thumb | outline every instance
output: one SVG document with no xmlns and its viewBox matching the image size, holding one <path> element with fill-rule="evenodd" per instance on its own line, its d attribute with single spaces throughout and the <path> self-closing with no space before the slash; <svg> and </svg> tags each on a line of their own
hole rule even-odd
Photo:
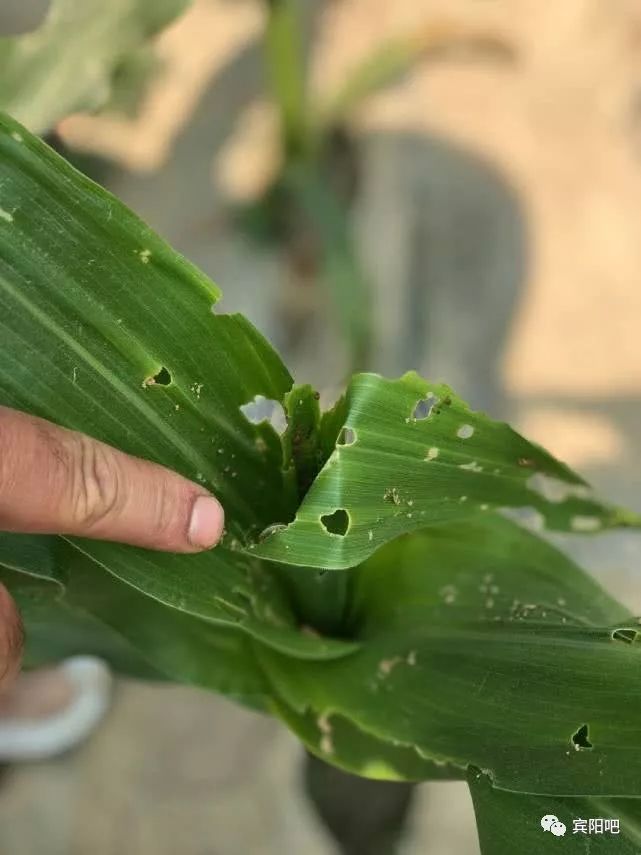
<svg viewBox="0 0 641 855">
<path fill-rule="evenodd" d="M 4 586 L 0 585 L 0 693 L 10 684 L 17 673 L 20 665 L 23 638 L 22 625 L 18 612 L 12 599 Z"/>
<path fill-rule="evenodd" d="M 202 487 L 159 465 L 127 455 L 103 443 L 20 412 L 0 407 L 0 530 L 25 532 L 69 534 L 126 543 L 158 550 L 177 552 L 197 552 L 214 546 L 223 534 L 224 514 L 220 503 Z"/>
</svg>

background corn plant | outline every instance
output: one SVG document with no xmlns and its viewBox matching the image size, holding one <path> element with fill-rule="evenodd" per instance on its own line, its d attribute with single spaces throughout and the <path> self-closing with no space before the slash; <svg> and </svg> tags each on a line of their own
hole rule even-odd
<svg viewBox="0 0 641 855">
<path fill-rule="evenodd" d="M 277 110 L 280 132 L 280 167 L 261 197 L 237 211 L 237 224 L 254 239 L 280 247 L 295 278 L 306 280 L 311 269 L 314 279 L 328 290 L 335 318 L 343 335 L 351 371 L 363 370 L 371 359 L 378 332 L 374 327 L 369 284 L 351 234 L 350 211 L 359 192 L 360 153 L 349 123 L 363 103 L 382 89 L 396 82 L 418 63 L 454 58 L 506 62 L 514 61 L 514 50 L 498 34 L 448 21 L 418 29 L 401 38 L 382 39 L 379 45 L 355 66 L 331 95 L 324 99 L 314 95 L 309 66 L 309 44 L 323 4 L 298 0 L 265 0 L 267 18 L 264 39 L 265 74 L 271 98 Z"/>
<path fill-rule="evenodd" d="M 507 516 L 518 516 L 547 528 L 587 535 L 620 525 L 641 526 L 640 516 L 597 500 L 579 476 L 503 424 L 470 410 L 451 390 L 409 374 L 395 381 L 368 374 L 355 375 L 337 404 L 322 414 L 314 389 L 296 385 L 276 352 L 243 317 L 216 313 L 219 290 L 113 197 L 77 172 L 17 122 L 5 116 L 0 125 L 0 401 L 65 425 L 177 470 L 213 490 L 225 505 L 228 526 L 221 548 L 196 556 L 163 555 L 114 544 L 55 537 L 0 536 L 0 577 L 22 607 L 32 665 L 78 651 L 99 653 L 124 673 L 200 685 L 282 718 L 313 754 L 365 777 L 404 781 L 467 777 L 474 799 L 483 853 L 512 853 L 517 827 L 520 852 L 541 851 L 541 815 L 622 817 L 622 835 L 599 843 L 618 852 L 638 852 L 641 836 L 639 757 L 641 742 L 638 621 L 560 552 Z M 261 414 L 264 397 L 288 416 L 282 434 Z M 585 852 L 585 839 L 567 836 L 567 851 Z"/>
<path fill-rule="evenodd" d="M 280 163 L 275 175 L 260 197 L 231 211 L 237 227 L 258 243 L 266 243 L 279 249 L 299 286 L 311 271 L 313 282 L 327 289 L 334 318 L 343 338 L 349 364 L 354 372 L 368 366 L 376 339 L 369 296 L 371 291 L 351 234 L 350 211 L 358 191 L 359 154 L 349 123 L 366 99 L 400 79 L 418 63 L 471 59 L 503 63 L 514 61 L 515 51 L 499 34 L 452 21 L 425 26 L 401 38 L 383 39 L 373 52 L 358 63 L 328 98 L 315 97 L 310 79 L 309 47 L 323 4 L 317 0 L 255 0 L 266 8 L 263 47 L 266 94 L 278 112 Z M 78 111 L 134 112 L 157 65 L 150 40 L 189 6 L 189 0 L 118 0 L 107 7 L 92 1 L 81 8 L 71 0 L 52 0 L 47 16 L 34 32 L 0 39 L 0 106 L 38 134 L 53 130 L 60 119 Z"/>
</svg>

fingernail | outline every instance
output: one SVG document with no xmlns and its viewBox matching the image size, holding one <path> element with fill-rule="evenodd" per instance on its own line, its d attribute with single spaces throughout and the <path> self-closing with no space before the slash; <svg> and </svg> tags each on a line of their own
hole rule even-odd
<svg viewBox="0 0 641 855">
<path fill-rule="evenodd" d="M 188 537 L 192 545 L 201 549 L 210 548 L 216 544 L 221 537 L 224 524 L 224 512 L 222 506 L 213 496 L 199 496 L 194 502 L 192 510 L 188 533 Z"/>
</svg>

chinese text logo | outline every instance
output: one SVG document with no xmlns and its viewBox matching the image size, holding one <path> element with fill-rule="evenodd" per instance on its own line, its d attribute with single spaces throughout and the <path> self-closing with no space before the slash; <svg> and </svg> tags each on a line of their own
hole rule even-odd
<svg viewBox="0 0 641 855">
<path fill-rule="evenodd" d="M 602 834 L 606 833 L 618 835 L 620 832 L 620 820 L 608 818 L 591 818 L 587 819 L 573 819 L 573 834 Z"/>
</svg>

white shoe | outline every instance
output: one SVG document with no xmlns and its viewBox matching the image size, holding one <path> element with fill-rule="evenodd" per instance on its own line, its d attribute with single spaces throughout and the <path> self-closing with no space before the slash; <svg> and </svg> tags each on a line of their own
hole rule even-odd
<svg viewBox="0 0 641 855">
<path fill-rule="evenodd" d="M 21 674 L 6 695 L 0 696 L 0 763 L 41 760 L 52 758 L 74 747 L 88 737 L 105 715 L 110 703 L 113 679 L 105 663 L 101 660 L 91 656 L 76 656 L 66 660 L 56 667 L 37 670 Z"/>
</svg>

